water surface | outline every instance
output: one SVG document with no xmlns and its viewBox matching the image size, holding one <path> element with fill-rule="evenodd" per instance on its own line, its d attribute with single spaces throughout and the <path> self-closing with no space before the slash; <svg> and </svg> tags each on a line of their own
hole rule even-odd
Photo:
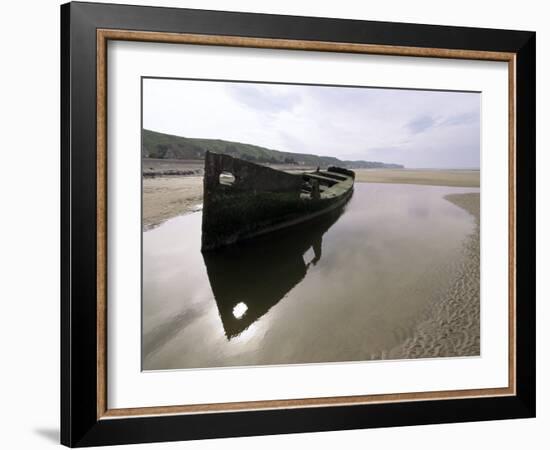
<svg viewBox="0 0 550 450">
<path fill-rule="evenodd" d="M 473 230 L 474 220 L 468 213 L 443 198 L 450 193 L 478 192 L 479 189 L 432 186 L 356 183 L 354 195 L 343 211 L 290 230 L 204 255 L 200 251 L 201 212 L 197 212 L 175 218 L 143 234 L 143 366 L 144 370 L 369 360 L 382 357 L 409 336 L 429 304 L 446 289 L 451 281 L 463 240 Z"/>
</svg>

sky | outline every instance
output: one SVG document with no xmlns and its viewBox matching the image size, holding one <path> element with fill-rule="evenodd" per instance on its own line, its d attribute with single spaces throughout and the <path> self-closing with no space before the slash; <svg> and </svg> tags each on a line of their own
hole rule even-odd
<svg viewBox="0 0 550 450">
<path fill-rule="evenodd" d="M 363 160 L 402 164 L 409 168 L 480 168 L 480 93 L 474 93 L 354 87 L 339 87 L 182 80 L 174 79 L 143 79 L 143 127 L 150 130 L 186 137 L 220 139 L 257 145 L 280 151 L 332 156 L 345 160 Z"/>
</svg>

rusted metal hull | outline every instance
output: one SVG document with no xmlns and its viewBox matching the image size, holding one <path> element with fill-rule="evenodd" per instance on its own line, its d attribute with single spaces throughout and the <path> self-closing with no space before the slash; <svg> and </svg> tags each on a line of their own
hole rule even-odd
<svg viewBox="0 0 550 450">
<path fill-rule="evenodd" d="M 346 169 L 338 168 L 330 168 L 326 171 L 291 174 L 229 156 L 207 152 L 205 162 L 202 239 L 202 251 L 209 251 L 248 239 L 308 221 L 341 207 L 349 200 L 353 191 L 354 173 Z M 223 177 L 227 172 L 228 178 Z"/>
</svg>

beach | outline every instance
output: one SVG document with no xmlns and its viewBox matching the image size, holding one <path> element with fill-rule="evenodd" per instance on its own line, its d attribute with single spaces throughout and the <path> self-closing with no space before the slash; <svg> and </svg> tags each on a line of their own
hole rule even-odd
<svg viewBox="0 0 550 450">
<path fill-rule="evenodd" d="M 430 275 L 432 288 L 427 290 L 418 288 L 419 292 L 410 292 L 409 305 L 416 304 L 418 313 L 412 314 L 415 318 L 412 323 L 399 329 L 392 345 L 377 346 L 378 350 L 363 355 L 364 360 L 379 359 L 406 359 L 440 357 L 471 356 L 480 355 L 480 298 L 479 294 L 480 248 L 480 195 L 470 188 L 479 188 L 479 171 L 461 170 L 415 170 L 367 169 L 356 171 L 356 183 L 387 183 L 397 185 L 451 186 L 456 192 L 441 198 L 461 211 L 468 213 L 471 218 L 471 232 L 466 233 L 457 252 L 442 265 L 442 274 L 435 271 Z M 202 176 L 193 175 L 183 176 L 165 176 L 143 177 L 143 231 L 154 228 L 172 218 L 200 210 L 202 203 Z M 455 188 L 464 187 L 467 193 L 462 193 Z M 424 300 L 415 298 L 424 295 Z"/>
<path fill-rule="evenodd" d="M 203 179 L 202 176 L 157 176 L 159 177 L 143 178 L 143 184 L 142 195 L 143 203 L 142 224 L 144 231 L 159 225 L 168 219 L 182 215 L 193 211 L 200 207 L 202 200 Z"/>
<path fill-rule="evenodd" d="M 460 187 L 480 187 L 480 174 L 479 170 L 439 170 L 417 169 L 360 169 L 356 171 L 356 182 L 388 183 L 405 184 L 413 184 Z"/>
<path fill-rule="evenodd" d="M 426 308 L 423 319 L 414 327 L 413 332 L 403 343 L 390 351 L 385 357 L 389 359 L 470 356 L 480 356 L 480 193 L 468 193 L 466 194 L 450 194 L 445 199 L 465 210 L 475 218 L 475 228 L 463 243 L 460 256 L 453 264 L 453 279 L 448 287 Z"/>
<path fill-rule="evenodd" d="M 155 171 L 156 176 L 143 176 L 143 229 L 146 230 L 156 226 L 168 219 L 194 211 L 202 204 L 202 176 L 198 175 L 200 168 L 195 164 L 191 165 L 187 164 L 176 165 L 169 163 L 162 164 L 155 160 L 145 160 L 144 165 L 144 171 Z M 402 169 L 398 170 L 386 169 L 358 169 L 356 173 L 356 182 L 411 184 L 462 187 L 479 187 L 480 178 L 479 171 L 463 170 L 414 170 Z M 163 175 L 164 173 L 175 170 L 184 171 L 193 171 L 193 175 Z"/>
</svg>

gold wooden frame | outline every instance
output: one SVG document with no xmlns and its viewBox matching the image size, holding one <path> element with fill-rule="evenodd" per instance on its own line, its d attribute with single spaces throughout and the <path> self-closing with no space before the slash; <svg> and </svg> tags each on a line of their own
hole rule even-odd
<svg viewBox="0 0 550 450">
<path fill-rule="evenodd" d="M 516 153 L 515 140 L 516 118 L 516 53 L 380 45 L 240 37 L 230 36 L 167 33 L 106 29 L 97 29 L 97 355 L 97 419 L 108 419 L 133 416 L 210 413 L 250 410 L 277 409 L 416 401 L 505 396 L 516 395 L 516 212 Z M 109 409 L 107 403 L 107 295 L 106 291 L 107 269 L 107 187 L 107 44 L 108 40 L 113 40 L 261 48 L 351 53 L 376 54 L 398 56 L 443 58 L 500 61 L 508 63 L 509 83 L 509 203 L 509 229 L 508 234 L 509 256 L 509 299 L 508 386 L 501 388 L 458 390 L 367 395 L 238 402 L 191 405 L 156 406 L 132 408 Z"/>
</svg>

